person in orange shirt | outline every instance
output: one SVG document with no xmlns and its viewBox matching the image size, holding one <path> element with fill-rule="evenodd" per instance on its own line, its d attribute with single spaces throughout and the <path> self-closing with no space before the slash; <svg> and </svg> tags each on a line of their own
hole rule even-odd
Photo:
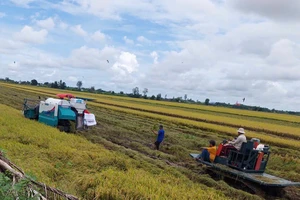
<svg viewBox="0 0 300 200">
<path fill-rule="evenodd" d="M 204 161 L 211 162 L 213 162 L 216 156 L 217 149 L 216 146 L 216 142 L 214 140 L 210 140 L 209 143 L 209 147 L 202 147 L 199 149 L 203 149 L 202 152 L 197 159 L 200 160 L 200 159 Z"/>
</svg>

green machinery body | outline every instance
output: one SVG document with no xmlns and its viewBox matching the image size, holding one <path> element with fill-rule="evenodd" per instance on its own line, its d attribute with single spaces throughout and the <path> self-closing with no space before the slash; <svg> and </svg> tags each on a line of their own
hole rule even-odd
<svg viewBox="0 0 300 200">
<path fill-rule="evenodd" d="M 71 127 L 70 121 L 76 121 L 76 113 L 72 110 L 69 102 L 65 100 L 49 98 L 50 99 L 44 100 L 46 101 L 41 101 L 26 99 L 24 101 L 23 113 L 26 118 L 37 120 L 40 122 L 50 126 L 57 127 L 58 127 L 62 130 L 68 132 L 70 131 L 70 125 Z"/>
</svg>

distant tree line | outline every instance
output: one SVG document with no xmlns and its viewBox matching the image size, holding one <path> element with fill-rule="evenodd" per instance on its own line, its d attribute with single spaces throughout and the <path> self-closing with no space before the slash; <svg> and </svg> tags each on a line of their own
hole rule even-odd
<svg viewBox="0 0 300 200">
<path fill-rule="evenodd" d="M 140 98 L 161 101 L 165 101 L 183 103 L 196 104 L 200 104 L 209 106 L 226 107 L 245 110 L 249 110 L 265 112 L 284 113 L 294 115 L 300 115 L 300 112 L 288 111 L 279 110 L 256 106 L 251 106 L 240 104 L 233 104 L 218 102 L 211 103 L 209 98 L 206 98 L 203 102 L 189 98 L 187 94 L 184 94 L 183 97 L 176 97 L 168 98 L 166 93 L 163 98 L 161 93 L 155 95 L 147 96 L 148 92 L 149 92 L 148 88 L 144 88 L 141 93 L 139 87 L 135 87 L 132 89 L 132 93 L 126 93 L 122 91 L 118 92 L 112 91 L 106 91 L 101 89 L 97 89 L 93 86 L 88 88 L 83 88 L 83 82 L 79 80 L 76 84 L 76 87 L 71 87 L 66 85 L 66 83 L 61 80 L 59 81 L 39 83 L 35 78 L 30 81 L 16 81 L 9 79 L 7 76 L 4 80 L 0 78 L 0 81 L 5 82 L 17 84 L 28 85 L 61 89 L 94 93 L 104 94 L 108 95 L 125 96 L 133 98 Z"/>
</svg>

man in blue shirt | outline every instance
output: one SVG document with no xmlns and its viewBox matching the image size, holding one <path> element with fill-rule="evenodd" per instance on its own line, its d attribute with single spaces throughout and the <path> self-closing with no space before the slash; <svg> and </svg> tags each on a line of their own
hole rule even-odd
<svg viewBox="0 0 300 200">
<path fill-rule="evenodd" d="M 161 143 L 163 141 L 165 132 L 162 125 L 159 126 L 159 131 L 156 133 L 154 130 L 153 133 L 157 135 L 157 138 L 155 143 L 154 143 L 156 147 L 157 150 L 159 150 L 159 146 Z"/>
</svg>

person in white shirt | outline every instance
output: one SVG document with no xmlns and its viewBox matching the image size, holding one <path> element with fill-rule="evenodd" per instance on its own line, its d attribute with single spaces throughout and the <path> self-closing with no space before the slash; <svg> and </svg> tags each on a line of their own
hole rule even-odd
<svg viewBox="0 0 300 200">
<path fill-rule="evenodd" d="M 233 146 L 239 151 L 241 148 L 243 142 L 245 142 L 246 144 L 247 140 L 245 134 L 245 130 L 242 128 L 240 128 L 236 131 L 238 132 L 238 136 L 237 138 L 233 140 L 228 142 L 228 144 Z"/>
</svg>

